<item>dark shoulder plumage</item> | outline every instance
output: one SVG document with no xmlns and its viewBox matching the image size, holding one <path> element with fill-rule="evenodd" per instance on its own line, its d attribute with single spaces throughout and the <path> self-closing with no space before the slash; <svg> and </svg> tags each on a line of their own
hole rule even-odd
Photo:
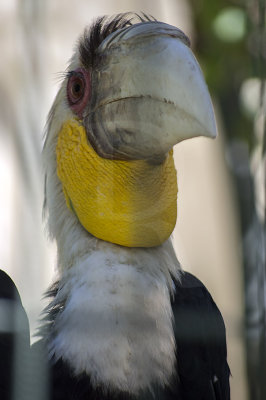
<svg viewBox="0 0 266 400">
<path fill-rule="evenodd" d="M 15 388 L 22 387 L 21 392 L 21 399 L 25 399 L 27 392 L 25 385 L 27 378 L 28 361 L 30 352 L 30 336 L 28 319 L 25 311 L 23 307 L 19 293 L 13 281 L 4 271 L 0 270 L 0 352 L 0 400 L 12 400 Z"/>
<path fill-rule="evenodd" d="M 224 321 L 219 310 L 205 286 L 195 277 L 191 274 L 185 272 L 181 277 L 181 281 L 175 281 L 175 294 L 173 299 L 172 306 L 174 317 L 174 326 L 178 363 L 177 370 L 180 383 L 179 387 L 181 398 L 189 399 L 208 400 L 230 400 L 230 394 L 229 382 L 230 372 L 227 362 L 226 337 Z"/>
<path fill-rule="evenodd" d="M 17 289 L 14 283 L 10 277 L 2 270 L 0 270 L 0 298 L 3 299 L 15 300 L 19 302 L 21 302 L 19 294 Z"/>
<path fill-rule="evenodd" d="M 98 48 L 105 38 L 109 36 L 112 33 L 120 29 L 122 29 L 133 24 L 133 20 L 136 20 L 136 22 L 148 22 L 157 21 L 152 17 L 148 16 L 145 14 L 140 15 L 132 13 L 123 13 L 111 18 L 105 16 L 99 17 L 89 28 L 85 29 L 84 33 L 81 38 L 79 42 L 79 50 L 81 63 L 87 68 L 91 68 L 96 60 L 96 52 Z"/>
</svg>

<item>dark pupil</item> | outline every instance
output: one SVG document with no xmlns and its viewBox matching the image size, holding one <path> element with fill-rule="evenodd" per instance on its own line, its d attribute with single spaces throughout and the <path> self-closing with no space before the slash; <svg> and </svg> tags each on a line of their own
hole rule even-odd
<svg viewBox="0 0 266 400">
<path fill-rule="evenodd" d="M 80 87 L 80 83 L 76 83 L 74 86 L 74 93 L 78 94 L 77 93 L 80 91 L 81 85 Z"/>
<path fill-rule="evenodd" d="M 81 95 L 83 84 L 82 86 L 82 81 L 79 79 L 77 79 L 74 83 L 72 87 L 72 90 L 73 96 L 77 97 Z"/>
</svg>

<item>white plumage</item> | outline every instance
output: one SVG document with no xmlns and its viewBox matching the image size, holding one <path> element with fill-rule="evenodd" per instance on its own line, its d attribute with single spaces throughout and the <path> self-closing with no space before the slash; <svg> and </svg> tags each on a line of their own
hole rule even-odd
<svg viewBox="0 0 266 400">
<path fill-rule="evenodd" d="M 78 375 L 84 372 L 89 375 L 94 386 L 103 385 L 116 389 L 135 393 L 156 383 L 166 384 L 172 375 L 175 364 L 175 344 L 172 323 L 172 311 L 170 302 L 171 290 L 170 274 L 178 275 L 178 264 L 171 249 L 170 242 L 163 244 L 165 254 L 169 254 L 167 261 L 159 256 L 163 249 L 152 249 L 148 252 L 141 249 L 126 249 L 107 243 L 92 241 L 88 254 L 76 259 L 72 268 L 63 271 L 58 293 L 53 302 L 65 303 L 63 311 L 56 318 L 49 350 L 56 359 L 63 358 Z"/>
</svg>

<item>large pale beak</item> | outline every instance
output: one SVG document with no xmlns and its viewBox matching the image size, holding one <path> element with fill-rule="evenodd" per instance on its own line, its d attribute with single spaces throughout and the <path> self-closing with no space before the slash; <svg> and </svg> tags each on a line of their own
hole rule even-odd
<svg viewBox="0 0 266 400">
<path fill-rule="evenodd" d="M 89 140 L 98 154 L 106 158 L 121 159 L 162 159 L 174 145 L 186 139 L 199 136 L 216 137 L 216 124 L 210 96 L 199 65 L 189 47 L 188 39 L 181 31 L 174 27 L 163 23 L 155 22 L 148 22 L 132 26 L 118 31 L 107 37 L 98 49 L 98 62 L 92 74 L 92 98 L 85 124 Z"/>
</svg>

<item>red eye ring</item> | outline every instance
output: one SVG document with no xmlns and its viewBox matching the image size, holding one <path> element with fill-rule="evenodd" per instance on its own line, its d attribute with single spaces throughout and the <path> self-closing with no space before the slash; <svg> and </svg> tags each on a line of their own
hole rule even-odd
<svg viewBox="0 0 266 400">
<path fill-rule="evenodd" d="M 67 84 L 67 98 L 69 105 L 74 112 L 82 119 L 82 114 L 84 109 L 88 102 L 90 95 L 90 73 L 86 70 L 82 68 L 77 69 L 69 73 L 69 78 Z"/>
</svg>

